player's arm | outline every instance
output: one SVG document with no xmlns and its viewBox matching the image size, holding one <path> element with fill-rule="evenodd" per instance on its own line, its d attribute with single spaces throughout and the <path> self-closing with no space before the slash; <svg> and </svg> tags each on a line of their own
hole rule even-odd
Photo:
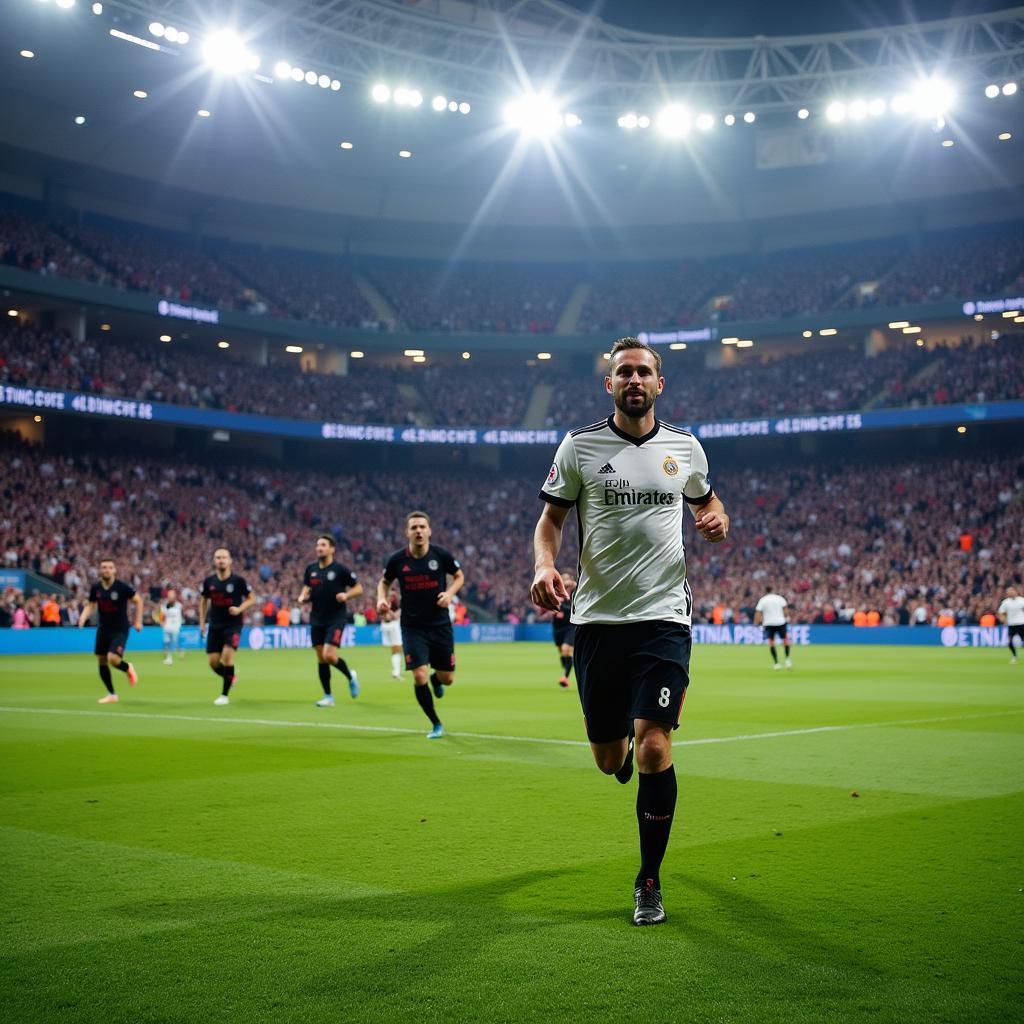
<svg viewBox="0 0 1024 1024">
<path fill-rule="evenodd" d="M 205 595 L 201 595 L 199 600 L 198 615 L 198 627 L 201 633 L 205 630 L 206 624 L 206 617 L 209 604 L 209 600 Z"/>
<path fill-rule="evenodd" d="M 229 614 L 238 617 L 242 616 L 250 608 L 256 603 L 256 596 L 251 590 L 246 598 L 242 601 L 240 605 L 229 608 Z"/>
<path fill-rule="evenodd" d="M 79 618 L 78 624 L 79 628 L 84 627 L 92 617 L 96 610 L 97 606 L 95 602 L 89 601 L 85 605 Z"/>
<path fill-rule="evenodd" d="M 392 581 L 384 574 L 378 582 L 377 589 L 377 613 L 383 615 L 390 611 L 390 602 L 389 595 Z"/>
<path fill-rule="evenodd" d="M 340 592 L 337 596 L 338 603 L 345 603 L 351 599 L 362 595 L 363 589 L 360 583 L 356 582 L 344 592 Z"/>
<path fill-rule="evenodd" d="M 310 600 L 311 595 L 309 586 L 304 585 L 298 598 L 298 604 L 304 604 Z"/>
<path fill-rule="evenodd" d="M 690 506 L 695 518 L 695 524 L 698 530 L 705 539 L 713 543 L 718 543 L 724 541 L 728 535 L 730 519 L 721 500 L 716 494 L 712 494 L 706 503 L 698 507 Z"/>
<path fill-rule="evenodd" d="M 441 608 L 448 608 L 453 598 L 463 586 L 465 582 L 465 576 L 461 568 L 456 571 L 448 588 L 438 596 L 437 603 Z"/>
<path fill-rule="evenodd" d="M 755 611 L 754 616 L 754 625 L 761 625 L 763 621 L 763 614 L 759 611 Z"/>
<path fill-rule="evenodd" d="M 570 507 L 545 502 L 534 533 L 535 575 L 531 590 L 531 599 L 541 608 L 557 612 L 562 602 L 569 598 L 555 563 L 561 544 L 563 527 Z"/>
<path fill-rule="evenodd" d="M 137 632 L 141 632 L 143 621 L 143 601 L 141 595 L 135 593 L 130 600 L 135 606 L 135 620 L 134 627 Z"/>
</svg>

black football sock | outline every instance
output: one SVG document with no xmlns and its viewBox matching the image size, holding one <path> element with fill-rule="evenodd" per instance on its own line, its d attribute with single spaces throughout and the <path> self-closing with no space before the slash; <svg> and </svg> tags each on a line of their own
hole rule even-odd
<svg viewBox="0 0 1024 1024">
<path fill-rule="evenodd" d="M 100 677 L 108 693 L 112 695 L 115 693 L 112 681 L 110 670 L 110 666 L 106 664 L 101 664 L 98 666 Z"/>
<path fill-rule="evenodd" d="M 345 660 L 339 657 L 333 665 L 333 667 L 343 674 L 350 682 L 352 678 L 352 674 Z M 330 692 L 328 688 L 327 692 Z"/>
<path fill-rule="evenodd" d="M 432 724 L 436 726 L 441 723 L 434 709 L 433 697 L 428 686 L 413 685 L 417 701 Z"/>
<path fill-rule="evenodd" d="M 216 671 L 221 675 L 223 680 L 222 691 L 222 696 L 227 696 L 236 677 L 234 667 L 222 664 Z"/>
<path fill-rule="evenodd" d="M 128 673 L 131 666 L 128 662 L 122 660 L 116 664 L 111 666 L 121 672 Z"/>
<path fill-rule="evenodd" d="M 769 647 L 770 652 L 773 662 L 777 663 L 778 661 L 777 653 L 776 649 L 774 645 Z"/>
<path fill-rule="evenodd" d="M 563 656 L 561 659 L 564 675 L 567 677 L 572 673 L 572 656 Z"/>
<path fill-rule="evenodd" d="M 785 657 L 788 658 L 790 657 L 790 646 L 787 642 L 787 644 L 785 644 L 784 649 Z"/>
<path fill-rule="evenodd" d="M 677 785 L 674 766 L 670 766 L 660 773 L 639 775 L 636 809 L 639 829 L 641 868 L 636 880 L 638 885 L 646 879 L 653 879 L 656 887 L 660 888 L 659 870 L 668 844 L 677 797 Z"/>
<path fill-rule="evenodd" d="M 1013 643 L 1013 638 L 1012 635 L 1009 639 L 1008 646 L 1012 657 L 1016 657 L 1016 650 Z"/>
<path fill-rule="evenodd" d="M 330 670 L 330 665 L 326 663 L 320 663 L 318 666 L 319 679 L 325 695 L 331 696 Z"/>
</svg>

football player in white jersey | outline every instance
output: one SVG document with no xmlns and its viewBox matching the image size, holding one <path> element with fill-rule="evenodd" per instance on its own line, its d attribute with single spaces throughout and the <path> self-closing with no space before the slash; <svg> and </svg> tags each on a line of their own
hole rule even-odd
<svg viewBox="0 0 1024 1024">
<path fill-rule="evenodd" d="M 571 611 L 575 634 L 575 666 L 587 733 L 598 768 L 625 784 L 632 778 L 634 750 L 639 773 L 637 804 L 641 865 L 634 884 L 634 925 L 657 925 L 666 920 L 661 894 L 660 868 L 668 842 L 678 793 L 670 746 L 687 688 L 693 599 L 686 577 L 682 507 L 688 503 L 702 537 L 716 544 L 727 538 L 730 520 L 709 482 L 706 456 L 696 436 L 658 421 L 653 408 L 664 387 L 659 353 L 634 338 L 623 338 L 612 347 L 605 387 L 615 405 L 608 419 L 569 433 L 562 441 L 540 496 L 546 502 L 535 531 L 535 575 L 530 595 L 538 606 L 555 611 L 569 597 L 556 565 L 565 516 L 575 506 L 580 524 L 580 573 Z"/>
<path fill-rule="evenodd" d="M 1018 640 L 1020 645 L 1024 647 L 1024 597 L 1020 596 L 1016 588 L 1011 586 L 1007 588 L 1006 597 L 999 606 L 998 611 L 999 620 L 1008 626 L 1008 640 L 1011 656 L 1010 663 L 1015 665 L 1018 661 L 1014 640 Z"/>
<path fill-rule="evenodd" d="M 787 628 L 788 622 L 786 609 L 789 605 L 784 597 L 773 592 L 770 585 L 755 605 L 754 625 L 763 625 L 773 663 L 773 669 L 780 670 L 780 666 L 776 649 L 776 638 L 781 639 L 784 645 L 785 669 L 792 669 Z"/>
<path fill-rule="evenodd" d="M 173 653 L 181 657 L 180 636 L 183 619 L 183 610 L 174 589 L 168 589 L 164 602 L 159 607 L 159 620 L 162 627 L 163 636 L 164 664 L 169 665 L 173 664 Z"/>
</svg>

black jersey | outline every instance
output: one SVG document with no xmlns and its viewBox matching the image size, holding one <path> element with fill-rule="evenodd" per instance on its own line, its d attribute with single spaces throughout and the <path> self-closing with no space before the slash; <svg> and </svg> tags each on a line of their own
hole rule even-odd
<svg viewBox="0 0 1024 1024">
<path fill-rule="evenodd" d="M 401 595 L 401 624 L 403 629 L 429 627 L 450 624 L 448 609 L 437 606 L 437 598 L 446 587 L 446 576 L 454 576 L 460 569 L 460 563 L 445 549 L 430 545 L 426 553 L 420 558 L 414 557 L 407 548 L 394 553 L 385 565 L 384 576 L 386 583 L 398 579 Z"/>
<path fill-rule="evenodd" d="M 115 580 L 110 587 L 105 587 L 97 580 L 90 589 L 88 601 L 97 605 L 99 614 L 99 629 L 114 632 L 127 632 L 129 628 L 128 607 L 130 601 L 136 594 L 135 588 L 120 580 Z"/>
<path fill-rule="evenodd" d="M 206 620 L 210 626 L 216 627 L 239 623 L 239 619 L 230 615 L 228 609 L 239 606 L 251 592 L 245 579 L 237 574 L 232 574 L 222 581 L 216 574 L 211 574 L 204 579 L 201 589 L 201 595 L 211 603 Z"/>
<path fill-rule="evenodd" d="M 562 601 L 552 620 L 553 632 L 555 636 L 564 632 L 572 626 L 571 619 L 571 613 L 572 609 L 571 600 Z"/>
<path fill-rule="evenodd" d="M 322 568 L 318 561 L 307 565 L 304 575 L 304 585 L 309 588 L 312 608 L 310 618 L 311 624 L 330 624 L 334 619 L 347 614 L 346 603 L 337 601 L 337 596 L 354 586 L 358 579 L 351 570 L 335 561 Z"/>
</svg>

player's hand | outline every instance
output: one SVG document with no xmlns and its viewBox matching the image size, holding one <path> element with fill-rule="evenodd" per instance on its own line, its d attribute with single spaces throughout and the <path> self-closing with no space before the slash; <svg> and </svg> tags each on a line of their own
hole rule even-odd
<svg viewBox="0 0 1024 1024">
<path fill-rule="evenodd" d="M 347 603 L 347 595 L 343 593 L 338 593 L 336 596 L 336 601 L 340 604 Z"/>
<path fill-rule="evenodd" d="M 228 608 L 228 614 L 236 617 L 241 614 L 241 609 L 237 606 L 233 606 Z"/>
<path fill-rule="evenodd" d="M 136 623 L 134 626 L 135 631 L 138 632 L 142 632 L 143 627 L 141 623 Z"/>
<path fill-rule="evenodd" d="M 438 596 L 436 604 L 441 608 L 447 609 L 451 603 L 452 597 L 447 591 L 443 591 Z"/>
<path fill-rule="evenodd" d="M 701 513 L 696 517 L 695 524 L 698 531 L 708 542 L 717 543 L 725 540 L 728 534 L 729 524 L 729 516 L 723 512 L 710 511 Z"/>
<path fill-rule="evenodd" d="M 568 594 L 560 574 L 554 567 L 548 567 L 537 571 L 531 589 L 531 598 L 539 607 L 549 610 L 558 611 L 562 602 L 568 599 Z"/>
<path fill-rule="evenodd" d="M 384 616 L 390 612 L 390 602 L 387 600 L 380 600 L 377 604 L 377 610 L 379 615 Z"/>
</svg>

